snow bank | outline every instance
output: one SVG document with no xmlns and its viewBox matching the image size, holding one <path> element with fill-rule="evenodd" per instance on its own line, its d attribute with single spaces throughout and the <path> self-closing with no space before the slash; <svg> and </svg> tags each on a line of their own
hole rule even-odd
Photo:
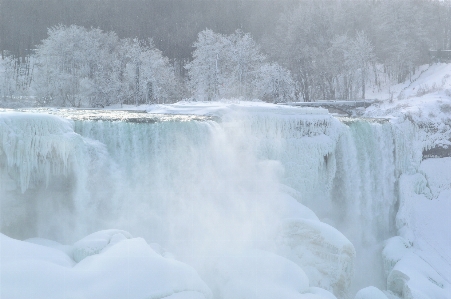
<svg viewBox="0 0 451 299">
<path fill-rule="evenodd" d="M 358 291 L 355 297 L 355 299 L 388 299 L 387 297 L 382 291 L 375 287 L 371 286 L 366 288 L 365 288 Z"/>
<path fill-rule="evenodd" d="M 419 168 L 419 172 L 424 174 L 426 180 L 429 188 L 432 194 L 433 198 L 438 198 L 442 192 L 446 192 L 451 190 L 451 157 L 445 157 L 447 158 L 435 159 L 427 159 L 422 162 Z"/>
<path fill-rule="evenodd" d="M 401 260 L 404 255 L 408 252 L 412 245 L 408 241 L 398 235 L 387 240 L 382 253 L 383 258 L 384 262 L 384 267 L 386 278 L 390 274 L 397 262 Z"/>
<path fill-rule="evenodd" d="M 451 191 L 449 178 L 450 158 L 425 159 L 419 167 L 421 173 L 403 174 L 400 179 L 400 205 L 397 217 L 397 226 L 400 237 L 393 238 L 388 241 L 383 251 L 386 269 L 389 273 L 387 279 L 388 289 L 402 298 L 450 298 L 451 288 L 449 282 L 451 278 L 451 257 L 449 253 L 451 246 L 451 236 L 448 231 L 451 224 L 449 213 L 451 206 Z"/>
<path fill-rule="evenodd" d="M 42 238 L 30 238 L 23 241 L 47 247 L 54 249 L 56 249 L 61 251 L 70 257 L 74 256 L 73 255 L 73 246 L 68 245 L 64 245 L 58 242 Z"/>
<path fill-rule="evenodd" d="M 0 239 L 2 246 L 1 254 L 2 268 L 1 266 L 0 297 L 5 298 L 64 298 L 68 296 L 72 298 L 144 298 L 203 299 L 212 297 L 212 293 L 193 268 L 171 258 L 165 258 L 158 254 L 142 238 L 132 238 L 129 233 L 119 230 L 107 230 L 94 233 L 70 246 L 64 246 L 53 241 L 42 239 L 31 239 L 26 242 L 13 239 L 1 234 Z M 276 254 L 260 250 L 241 250 L 237 252 L 225 251 L 216 260 L 212 266 L 215 275 L 209 278 L 211 287 L 215 290 L 215 295 L 225 299 L 253 298 L 336 299 L 333 294 L 321 288 L 309 286 L 309 280 L 303 270 L 293 262 Z M 68 247 L 72 248 L 74 258 L 81 248 L 96 249 L 94 254 L 88 255 L 77 263 L 65 252 Z"/>
<path fill-rule="evenodd" d="M 411 251 L 409 251 L 396 265 L 388 277 L 387 282 L 387 288 L 394 293 L 403 299 L 426 298 L 443 299 L 450 298 L 451 287 L 449 283 L 440 275 L 420 256 Z"/>
<path fill-rule="evenodd" d="M 110 230 L 94 234 L 85 239 L 85 243 L 103 237 L 112 235 L 116 242 L 110 242 L 109 246 L 97 254 L 85 258 L 77 264 L 67 255 L 60 250 L 49 247 L 16 240 L 1 234 L 0 241 L 2 245 L 1 256 L 2 263 L 1 267 L 0 296 L 4 298 L 64 298 L 68 296 L 72 298 L 155 298 L 185 298 L 196 299 L 211 298 L 211 291 L 199 277 L 194 269 L 184 264 L 174 260 L 164 258 L 151 249 L 143 239 L 139 238 L 123 239 L 115 238 L 118 234 L 129 235 L 128 233 Z"/>
</svg>

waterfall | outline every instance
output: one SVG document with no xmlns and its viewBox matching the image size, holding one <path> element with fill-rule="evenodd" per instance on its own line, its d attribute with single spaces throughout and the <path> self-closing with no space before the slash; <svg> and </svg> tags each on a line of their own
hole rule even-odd
<svg viewBox="0 0 451 299">
<path fill-rule="evenodd" d="M 418 131 L 410 124 L 360 119 L 336 119 L 322 109 L 291 109 L 283 110 L 247 109 L 236 107 L 216 121 L 209 119 L 190 119 L 183 121 L 176 117 L 167 117 L 150 122 L 74 118 L 70 120 L 44 114 L 6 113 L 0 115 L 1 232 L 20 239 L 37 236 L 70 243 L 94 231 L 109 228 L 123 229 L 136 236 L 142 236 L 150 243 L 157 243 L 183 261 L 195 267 L 210 286 L 216 283 L 207 276 L 212 271 L 207 264 L 222 257 L 224 248 L 238 250 L 252 248 L 271 251 L 291 260 L 305 271 L 312 286 L 325 288 L 343 299 L 364 286 L 373 285 L 385 289 L 385 281 L 381 251 L 385 240 L 397 234 L 396 215 L 398 207 L 398 177 L 412 167 L 418 170 L 420 159 L 417 148 L 408 143 Z"/>
</svg>

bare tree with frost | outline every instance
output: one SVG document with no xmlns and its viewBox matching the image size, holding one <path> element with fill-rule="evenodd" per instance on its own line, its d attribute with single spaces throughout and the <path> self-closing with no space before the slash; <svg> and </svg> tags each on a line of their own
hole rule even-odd
<svg viewBox="0 0 451 299">
<path fill-rule="evenodd" d="M 373 47 L 370 40 L 367 37 L 363 31 L 361 32 L 357 32 L 356 36 L 349 45 L 349 49 L 345 56 L 346 56 L 347 62 L 352 67 L 358 72 L 360 78 L 359 78 L 361 94 L 362 99 L 365 99 L 365 93 L 366 83 L 368 76 L 369 71 L 374 61 L 375 57 L 373 51 Z"/>
</svg>

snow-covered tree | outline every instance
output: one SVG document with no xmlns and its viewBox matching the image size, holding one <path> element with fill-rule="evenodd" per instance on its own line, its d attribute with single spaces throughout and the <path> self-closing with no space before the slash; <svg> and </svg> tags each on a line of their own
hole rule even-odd
<svg viewBox="0 0 451 299">
<path fill-rule="evenodd" d="M 11 56 L 6 56 L 0 60 L 0 94 L 1 98 L 12 98 L 15 93 L 16 88 L 15 79 L 14 81 L 15 68 L 16 60 Z"/>
<path fill-rule="evenodd" d="M 128 39 L 120 40 L 115 33 L 105 33 L 98 29 L 87 29 L 74 25 L 67 27 L 62 25 L 49 29 L 48 36 L 37 49 L 38 69 L 34 87 L 39 98 L 47 105 L 101 107 L 115 103 L 126 103 L 135 104 L 172 101 L 179 98 L 178 91 L 178 83 L 168 59 L 163 56 L 161 52 L 153 47 L 152 43 L 146 43 L 137 39 Z"/>
<path fill-rule="evenodd" d="M 102 87 L 97 86 L 95 78 L 103 67 L 102 63 L 108 63 L 111 61 L 105 61 L 104 52 L 107 47 L 103 44 L 105 35 L 100 29 L 93 29 L 89 31 L 82 27 L 73 25 L 68 27 L 60 25 L 49 29 L 48 36 L 37 49 L 38 71 L 35 88 L 38 96 L 55 105 L 68 106 L 72 106 L 91 105 L 92 96 Z"/>
<path fill-rule="evenodd" d="M 370 40 L 367 37 L 364 32 L 357 32 L 356 37 L 352 41 L 349 46 L 349 50 L 346 54 L 346 60 L 349 65 L 353 66 L 355 70 L 359 73 L 360 91 L 361 89 L 362 99 L 365 99 L 365 90 L 369 69 L 373 64 L 375 58 L 373 51 L 373 47 Z"/>
<path fill-rule="evenodd" d="M 27 56 L 23 59 L 17 58 L 11 55 L 4 55 L 4 59 L 0 59 L 0 98 L 12 100 L 16 97 L 29 96 L 31 91 L 30 88 L 33 76 L 34 64 L 35 60 L 33 56 Z"/>
<path fill-rule="evenodd" d="M 189 84 L 196 98 L 204 100 L 216 99 L 222 97 L 251 97 L 254 92 L 254 82 L 258 75 L 259 69 L 265 58 L 258 46 L 252 38 L 250 34 L 244 34 L 241 30 L 237 30 L 234 34 L 227 36 L 213 32 L 212 30 L 207 29 L 199 33 L 198 38 L 194 45 L 193 60 L 185 66 L 188 71 L 189 79 Z"/>
<path fill-rule="evenodd" d="M 280 102 L 289 102 L 295 100 L 295 85 L 292 79 L 290 71 L 276 63 L 266 63 L 261 65 L 257 76 L 254 82 L 255 88 L 255 96 L 265 101 L 277 103 Z"/>
<path fill-rule="evenodd" d="M 355 64 L 352 60 L 348 59 L 350 50 L 351 40 L 346 34 L 335 35 L 327 52 L 329 58 L 329 70 L 333 77 L 333 86 L 334 90 L 333 95 L 333 99 L 347 100 L 352 99 L 354 94 L 355 70 Z"/>
<path fill-rule="evenodd" d="M 188 70 L 189 81 L 189 85 L 192 90 L 195 97 L 201 100 L 211 100 L 219 98 L 224 91 L 224 84 L 226 80 L 225 76 L 229 55 L 226 50 L 231 48 L 230 41 L 224 35 L 216 33 L 209 29 L 207 29 L 198 33 L 198 38 L 194 45 L 195 49 L 193 53 L 193 60 L 184 67 Z"/>
<path fill-rule="evenodd" d="M 401 83 L 413 73 L 414 67 L 425 63 L 429 63 L 429 55 L 428 50 L 435 47 L 434 43 L 431 39 L 438 34 L 440 35 L 440 30 L 451 28 L 444 15 L 445 19 L 441 19 L 435 12 L 431 12 L 431 4 L 440 10 L 446 12 L 448 4 L 444 1 L 382 1 L 375 8 L 373 12 L 374 24 L 373 44 L 375 54 L 379 63 L 384 63 L 384 72 L 396 83 Z"/>
<path fill-rule="evenodd" d="M 174 70 L 169 61 L 159 50 L 154 47 L 152 41 L 145 42 L 136 38 L 123 40 L 121 48 L 121 57 L 119 60 L 123 62 L 124 72 L 121 76 L 124 84 L 124 91 L 123 96 L 128 103 L 132 103 L 136 105 L 144 103 L 150 104 L 153 103 L 168 103 L 180 99 L 179 84 L 175 75 Z"/>
<path fill-rule="evenodd" d="M 240 30 L 238 30 L 227 38 L 231 41 L 228 44 L 230 48 L 227 53 L 230 57 L 228 60 L 228 69 L 230 72 L 227 77 L 226 85 L 233 96 L 243 97 L 248 98 L 253 94 L 254 84 L 263 61 L 265 60 L 265 56 L 261 52 L 259 47 L 252 38 L 249 33 L 244 33 Z"/>
<path fill-rule="evenodd" d="M 85 89 L 88 93 L 84 95 L 89 98 L 89 105 L 92 107 L 102 107 L 119 102 L 122 95 L 121 92 L 122 87 L 119 75 L 120 71 L 120 62 L 118 58 L 118 50 L 120 42 L 116 34 L 112 32 L 106 33 L 91 30 L 90 34 L 92 39 L 97 39 L 97 47 L 98 45 L 96 56 L 90 62 L 90 76 L 83 81 L 84 83 L 89 84 Z"/>
</svg>

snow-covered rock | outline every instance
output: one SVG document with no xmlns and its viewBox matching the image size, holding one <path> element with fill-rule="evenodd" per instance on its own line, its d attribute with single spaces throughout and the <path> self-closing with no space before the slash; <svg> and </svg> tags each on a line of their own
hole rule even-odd
<svg viewBox="0 0 451 299">
<path fill-rule="evenodd" d="M 141 238 L 126 238 L 131 235 L 123 231 L 112 230 L 95 233 L 84 240 L 83 244 L 99 245 L 104 243 L 99 240 L 109 240 L 109 245 L 104 247 L 98 254 L 87 256 L 77 264 L 66 254 L 62 250 L 54 248 L 55 244 L 50 241 L 38 240 L 31 240 L 36 243 L 18 241 L 0 233 L 0 242 L 1 246 L 0 255 L 1 264 L 0 297 L 5 299 L 38 298 L 46 299 L 75 298 L 103 298 L 108 299 L 117 298 L 158 299 L 162 298 L 181 299 L 202 299 L 211 298 L 211 291 L 199 277 L 196 271 L 189 266 L 173 259 L 166 259 L 157 253 Z M 40 243 L 45 245 L 34 244 Z"/>
<path fill-rule="evenodd" d="M 451 286 L 432 266 L 420 256 L 412 251 L 409 251 L 395 266 L 393 270 L 390 273 L 387 280 L 387 289 L 391 291 L 395 294 L 404 299 L 421 299 L 425 298 L 436 299 L 450 299 Z"/>
<path fill-rule="evenodd" d="M 405 254 L 409 251 L 408 249 L 412 246 L 408 241 L 403 238 L 399 236 L 395 236 L 386 241 L 386 243 L 382 253 L 384 264 L 384 269 L 386 277 L 387 277 L 394 267 L 398 261 L 402 259 Z"/>
<path fill-rule="evenodd" d="M 330 225 L 318 221 L 306 219 L 287 219 L 282 228 L 280 239 L 280 244 L 283 249 L 282 254 L 292 260 L 302 268 L 309 278 L 311 286 L 320 287 L 333 292 L 338 298 L 347 297 L 354 273 L 354 267 L 355 249 L 351 242 L 342 234 Z"/>
</svg>

